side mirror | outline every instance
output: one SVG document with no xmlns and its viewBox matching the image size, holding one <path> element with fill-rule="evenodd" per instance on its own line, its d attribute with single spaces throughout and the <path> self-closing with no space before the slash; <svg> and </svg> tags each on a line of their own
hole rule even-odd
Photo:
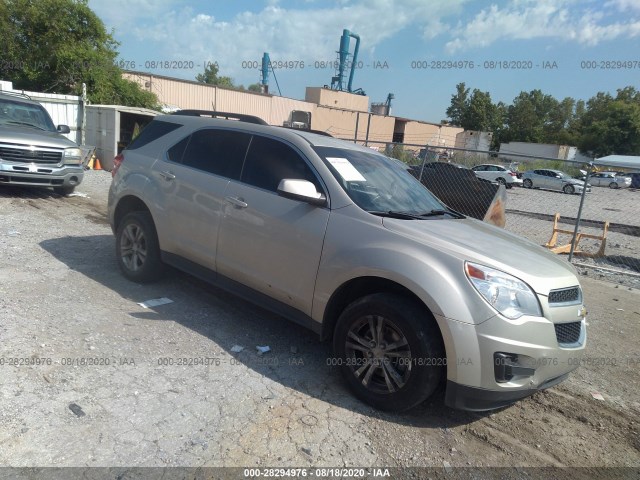
<svg viewBox="0 0 640 480">
<path fill-rule="evenodd" d="M 281 196 L 292 199 L 301 201 L 318 206 L 325 206 L 327 201 L 326 197 L 317 191 L 315 185 L 307 180 L 295 179 L 282 179 L 279 184 L 277 191 Z"/>
<path fill-rule="evenodd" d="M 58 133 L 62 134 L 66 134 L 70 133 L 70 129 L 69 126 L 60 124 L 62 125 L 58 125 L 57 128 Z"/>
</svg>

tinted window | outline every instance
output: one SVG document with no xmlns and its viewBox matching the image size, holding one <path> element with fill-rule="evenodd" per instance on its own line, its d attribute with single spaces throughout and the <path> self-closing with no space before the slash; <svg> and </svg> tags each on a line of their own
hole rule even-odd
<svg viewBox="0 0 640 480">
<path fill-rule="evenodd" d="M 183 155 L 186 148 L 191 137 L 188 136 L 169 149 L 167 153 L 168 160 L 178 163 L 182 162 Z"/>
<path fill-rule="evenodd" d="M 301 156 L 289 146 L 279 141 L 264 137 L 254 136 L 246 160 L 241 180 L 246 183 L 264 189 L 276 192 L 281 179 L 303 179 L 314 183 L 318 192 L 322 191 L 318 180 Z"/>
<path fill-rule="evenodd" d="M 251 136 L 247 133 L 224 130 L 205 129 L 193 133 L 184 152 L 181 163 L 187 166 L 218 175 L 233 179 L 239 178 L 243 162 Z M 179 143 L 172 148 L 179 147 Z M 180 152 L 176 150 L 176 155 Z"/>
<path fill-rule="evenodd" d="M 127 149 L 132 150 L 140 148 L 157 139 L 181 127 L 181 125 L 174 123 L 154 120 L 149 123 L 133 141 L 128 145 Z"/>
</svg>

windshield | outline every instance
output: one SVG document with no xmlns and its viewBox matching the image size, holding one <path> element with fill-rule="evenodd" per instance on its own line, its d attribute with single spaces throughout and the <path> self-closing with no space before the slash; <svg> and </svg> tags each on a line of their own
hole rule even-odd
<svg viewBox="0 0 640 480">
<path fill-rule="evenodd" d="M 360 208 L 370 212 L 402 212 L 419 215 L 428 212 L 445 209 L 444 205 L 402 166 L 398 165 L 396 161 L 377 153 L 329 147 L 313 147 L 320 156 L 349 196 Z"/>
<path fill-rule="evenodd" d="M 0 99 L 0 125 L 4 126 L 13 125 L 25 126 L 48 131 L 57 131 L 47 112 L 40 106 L 22 102 L 5 99 Z"/>
</svg>

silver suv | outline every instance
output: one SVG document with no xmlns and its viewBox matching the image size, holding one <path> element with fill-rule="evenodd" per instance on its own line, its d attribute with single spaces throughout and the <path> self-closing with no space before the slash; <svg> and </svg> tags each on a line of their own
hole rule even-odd
<svg viewBox="0 0 640 480">
<path fill-rule="evenodd" d="M 28 96 L 0 92 L 0 184 L 54 187 L 54 191 L 62 195 L 70 194 L 82 181 L 84 173 L 82 152 L 76 144 L 62 135 L 71 131 L 67 125 L 54 125 L 48 113 L 38 102 L 30 100 Z"/>
<path fill-rule="evenodd" d="M 154 281 L 167 263 L 255 302 L 313 330 L 323 339 L 332 339 L 335 355 L 330 364 L 338 365 L 356 396 L 381 410 L 405 410 L 422 402 L 446 381 L 446 404 L 460 409 L 487 410 L 503 406 L 562 381 L 580 362 L 586 341 L 585 316 L 580 285 L 572 266 L 543 248 L 503 230 L 451 211 L 396 162 L 370 149 L 322 135 L 259 124 L 258 120 L 241 116 L 241 122 L 202 117 L 189 114 L 156 117 L 117 159 L 109 195 L 109 218 L 116 240 L 117 261 L 125 277 L 138 282 Z"/>
</svg>

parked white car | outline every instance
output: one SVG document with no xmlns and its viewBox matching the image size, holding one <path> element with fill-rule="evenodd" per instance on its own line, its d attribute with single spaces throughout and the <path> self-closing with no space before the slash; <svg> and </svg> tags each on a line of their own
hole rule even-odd
<svg viewBox="0 0 640 480">
<path fill-rule="evenodd" d="M 521 185 L 522 183 L 521 179 L 518 179 L 516 173 L 508 168 L 500 165 L 490 164 L 483 164 L 472 167 L 472 169 L 479 178 L 485 179 L 490 181 L 499 183 L 506 186 L 506 188 L 511 188 L 515 185 Z"/>
<path fill-rule="evenodd" d="M 589 180 L 591 185 L 594 186 L 608 187 L 612 189 L 624 188 L 628 188 L 631 186 L 632 180 L 630 176 L 622 175 L 618 174 L 615 172 L 599 172 L 591 175 Z"/>
</svg>

